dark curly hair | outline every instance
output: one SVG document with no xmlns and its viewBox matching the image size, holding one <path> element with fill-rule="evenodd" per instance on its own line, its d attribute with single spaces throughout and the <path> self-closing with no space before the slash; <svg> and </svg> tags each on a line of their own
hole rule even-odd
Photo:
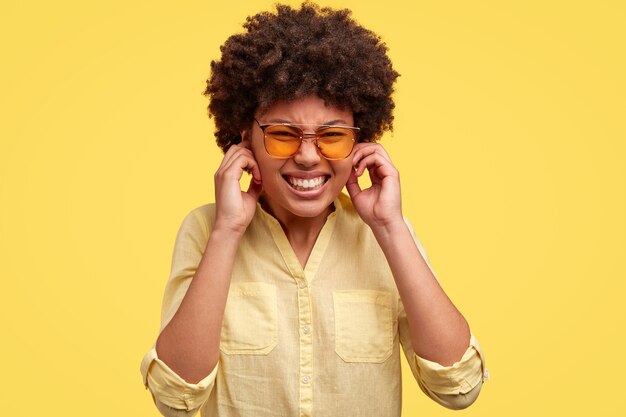
<svg viewBox="0 0 626 417">
<path fill-rule="evenodd" d="M 297 9 L 284 5 L 276 4 L 276 13 L 263 12 L 247 18 L 243 26 L 248 31 L 229 37 L 221 48 L 221 61 L 211 61 L 211 75 L 204 93 L 210 100 L 208 112 L 215 119 L 217 144 L 225 152 L 232 145 L 241 142 L 240 132 L 250 127 L 256 110 L 263 111 L 279 100 L 291 100 L 314 94 L 327 103 L 353 111 L 355 125 L 360 127 L 359 142 L 374 141 L 380 138 L 385 130 L 392 130 L 394 102 L 391 97 L 395 80 L 399 76 L 387 55 L 387 47 L 375 33 L 362 27 L 351 18 L 349 9 L 337 10 L 324 8 L 307 1 Z"/>
</svg>

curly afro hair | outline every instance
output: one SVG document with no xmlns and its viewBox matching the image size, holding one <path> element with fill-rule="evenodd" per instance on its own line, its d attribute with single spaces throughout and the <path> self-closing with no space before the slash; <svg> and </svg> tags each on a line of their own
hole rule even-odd
<svg viewBox="0 0 626 417">
<path fill-rule="evenodd" d="M 256 111 L 262 112 L 279 100 L 292 100 L 313 94 L 319 96 L 327 103 L 353 111 L 355 125 L 360 127 L 359 142 L 378 140 L 385 130 L 392 130 L 394 102 L 391 97 L 395 80 L 399 76 L 387 55 L 387 47 L 375 33 L 362 27 L 351 18 L 351 11 L 324 8 L 307 1 L 297 9 L 284 5 L 276 4 L 276 13 L 263 12 L 247 18 L 243 26 L 248 31 L 229 37 L 221 48 L 221 61 L 211 61 L 211 74 L 204 94 L 209 97 L 208 115 L 215 119 L 217 144 L 225 153 L 231 145 L 241 142 L 241 132 L 250 128 Z"/>
</svg>

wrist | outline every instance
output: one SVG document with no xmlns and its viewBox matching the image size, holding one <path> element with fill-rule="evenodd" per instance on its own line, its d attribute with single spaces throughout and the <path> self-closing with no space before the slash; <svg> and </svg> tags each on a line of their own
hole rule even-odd
<svg viewBox="0 0 626 417">
<path fill-rule="evenodd" d="M 217 211 L 215 221 L 212 231 L 218 230 L 228 235 L 234 235 L 240 237 L 244 234 L 253 216 L 241 215 L 239 212 L 235 215 L 228 213 L 224 214 Z"/>
<path fill-rule="evenodd" d="M 238 244 L 245 232 L 248 226 L 237 226 L 230 224 L 224 224 L 216 222 L 210 234 L 209 239 L 218 240 L 225 243 L 230 241 L 236 244 Z"/>
<path fill-rule="evenodd" d="M 370 226 L 376 238 L 382 246 L 383 243 L 404 233 L 410 234 L 408 227 L 405 222 L 403 217 L 400 217 L 390 221 Z"/>
</svg>

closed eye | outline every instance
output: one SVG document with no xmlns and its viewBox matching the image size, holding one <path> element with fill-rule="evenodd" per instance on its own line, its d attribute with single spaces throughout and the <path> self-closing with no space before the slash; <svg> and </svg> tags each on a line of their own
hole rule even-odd
<svg viewBox="0 0 626 417">
<path fill-rule="evenodd" d="M 346 133 L 342 132 L 332 131 L 330 132 L 325 132 L 319 135 L 320 138 L 324 138 L 341 137 L 346 136 Z"/>
<path fill-rule="evenodd" d="M 298 138 L 298 135 L 294 134 L 293 132 L 287 131 L 272 131 L 270 134 L 273 136 L 277 137 L 292 138 Z"/>
<path fill-rule="evenodd" d="M 274 125 L 276 126 L 269 126 L 266 130 L 266 134 L 271 136 L 277 139 L 286 140 L 299 139 L 300 136 L 298 130 L 287 126 Z"/>
</svg>

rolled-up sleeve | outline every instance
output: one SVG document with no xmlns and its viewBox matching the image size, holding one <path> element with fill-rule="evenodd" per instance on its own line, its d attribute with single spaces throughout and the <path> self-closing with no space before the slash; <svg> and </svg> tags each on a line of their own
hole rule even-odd
<svg viewBox="0 0 626 417">
<path fill-rule="evenodd" d="M 158 410 L 166 417 L 190 417 L 196 414 L 209 397 L 214 386 L 218 369 L 218 365 L 203 379 L 195 384 L 188 383 L 158 358 L 156 349 L 154 345 L 143 357 L 140 368 L 144 385 L 151 393 Z M 164 329 L 178 309 L 188 289 L 202 257 L 208 238 L 210 226 L 206 220 L 211 214 L 206 212 L 213 209 L 209 206 L 202 206 L 189 213 L 184 219 L 179 230 L 175 243 L 170 276 L 167 283 L 163 300 L 160 331 Z"/>
<path fill-rule="evenodd" d="M 217 365 L 210 374 L 196 384 L 190 384 L 183 379 L 158 358 L 156 350 L 154 346 L 144 357 L 141 364 L 141 371 L 145 388 L 149 389 L 158 408 L 166 417 L 175 416 L 193 416 L 208 398 L 214 386 L 217 372 Z M 159 403 L 173 409 L 166 414 Z M 186 413 L 179 413 L 183 411 Z"/>
<path fill-rule="evenodd" d="M 406 314 L 401 300 L 398 299 L 399 311 L 398 321 L 400 340 L 406 357 L 412 372 L 421 390 L 432 399 L 438 403 L 450 409 L 463 409 L 472 404 L 477 398 L 484 382 L 489 380 L 489 375 L 486 365 L 483 350 L 471 331 L 468 346 L 460 360 L 449 366 L 445 366 L 418 356 L 413 350 L 411 342 Z M 420 252 L 436 279 L 438 279 L 431 265 L 427 254 L 422 244 L 415 234 L 412 225 L 405 219 L 416 244 Z"/>
<path fill-rule="evenodd" d="M 469 346 L 460 360 L 449 366 L 444 366 L 438 363 L 422 358 L 413 352 L 415 371 L 418 382 L 422 390 L 430 397 L 439 403 L 449 408 L 456 409 L 466 408 L 475 401 L 480 391 L 483 382 L 488 381 L 488 375 L 482 350 L 477 340 L 472 333 Z"/>
</svg>

